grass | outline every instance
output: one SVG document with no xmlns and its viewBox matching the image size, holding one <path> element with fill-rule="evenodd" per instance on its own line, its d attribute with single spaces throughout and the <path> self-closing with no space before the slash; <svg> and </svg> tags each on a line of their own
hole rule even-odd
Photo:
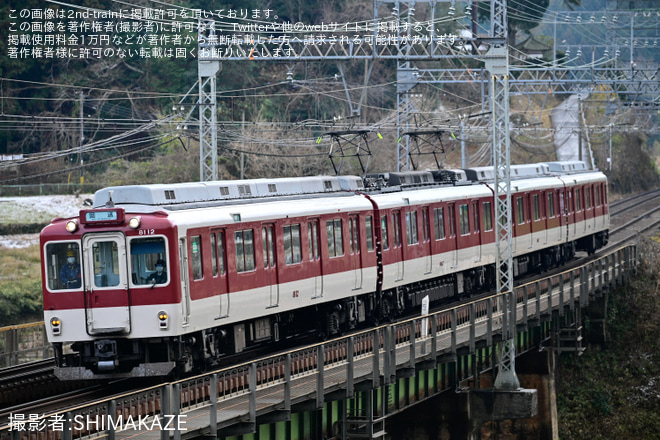
<svg viewBox="0 0 660 440">
<path fill-rule="evenodd" d="M 608 339 L 607 344 L 590 346 L 582 357 L 562 357 L 560 361 L 558 395 L 559 431 L 561 440 L 634 439 L 660 439 L 660 244 L 654 240 L 644 240 L 639 247 L 640 262 L 639 273 L 628 285 L 610 293 L 608 308 Z"/>
<path fill-rule="evenodd" d="M 42 309 L 42 293 L 39 246 L 35 245 L 25 248 L 18 249 L 6 248 L 0 248 L 0 326 L 31 322 L 42 319 L 41 313 Z"/>
</svg>

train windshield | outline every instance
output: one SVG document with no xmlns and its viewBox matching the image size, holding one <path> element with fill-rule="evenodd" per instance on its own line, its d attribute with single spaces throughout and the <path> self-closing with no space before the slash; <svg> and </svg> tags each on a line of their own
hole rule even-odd
<svg viewBox="0 0 660 440">
<path fill-rule="evenodd" d="M 168 270 L 165 241 L 164 237 L 149 237 L 147 238 L 134 238 L 130 242 L 131 276 L 133 285 L 145 285 L 166 284 L 168 281 Z"/>
<path fill-rule="evenodd" d="M 53 242 L 46 245 L 46 267 L 47 285 L 50 290 L 81 289 L 82 285 L 79 242 Z"/>
</svg>

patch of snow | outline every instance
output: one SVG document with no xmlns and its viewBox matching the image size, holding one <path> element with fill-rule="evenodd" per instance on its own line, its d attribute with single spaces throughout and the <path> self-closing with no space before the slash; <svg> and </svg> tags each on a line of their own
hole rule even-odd
<svg viewBox="0 0 660 440">
<path fill-rule="evenodd" d="M 21 223 L 31 224 L 36 223 L 46 224 L 56 217 L 67 218 L 78 216 L 79 210 L 86 208 L 84 204 L 86 199 L 93 200 L 93 195 L 89 194 L 79 195 L 61 195 L 14 197 L 0 197 L 0 223 L 4 224 Z M 17 235 L 0 236 L 0 247 L 11 248 L 19 248 L 26 247 L 39 243 L 39 234 L 21 234 Z"/>
</svg>

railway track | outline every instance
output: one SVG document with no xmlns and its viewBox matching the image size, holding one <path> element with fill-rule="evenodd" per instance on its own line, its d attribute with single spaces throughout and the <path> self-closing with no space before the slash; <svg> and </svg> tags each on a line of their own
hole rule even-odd
<svg viewBox="0 0 660 440">
<path fill-rule="evenodd" d="M 640 232 L 649 230 L 660 225 L 660 208 L 656 202 L 660 194 L 660 190 L 656 190 L 612 203 L 610 243 L 605 250 L 635 238 Z M 120 387 L 123 392 L 139 392 L 145 385 L 144 381 L 128 380 L 97 384 L 65 394 L 60 391 L 55 393 L 51 392 L 49 397 L 32 398 L 31 403 L 17 403 L 9 409 L 26 414 L 42 414 L 66 409 L 79 403 L 107 397 L 115 395 Z M 53 360 L 49 359 L 39 363 L 0 370 L 0 390 L 3 386 L 8 390 L 13 389 L 13 393 L 19 392 L 20 387 L 11 388 L 11 382 L 24 383 L 34 388 L 37 382 L 30 383 L 29 377 L 53 376 Z M 272 356 L 272 346 L 267 346 L 245 353 L 229 356 L 225 360 L 224 369 L 228 365 L 238 365 L 244 363 L 248 357 L 253 360 L 268 354 Z M 303 339 L 288 341 L 286 347 L 279 346 L 278 351 L 286 352 L 296 346 L 304 346 L 310 342 L 309 336 Z M 0 427 L 6 426 L 8 414 L 3 411 L 0 415 Z M 306 361 L 300 358 L 296 368 L 303 369 Z M 436 310 L 458 304 L 454 303 L 435 308 Z M 275 369 L 282 368 L 282 365 L 271 367 Z M 1 407 L 8 406 L 2 403 Z"/>
</svg>

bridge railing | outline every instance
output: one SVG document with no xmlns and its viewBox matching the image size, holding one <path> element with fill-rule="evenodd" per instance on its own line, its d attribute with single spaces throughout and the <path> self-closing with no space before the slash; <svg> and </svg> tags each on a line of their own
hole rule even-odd
<svg viewBox="0 0 660 440">
<path fill-rule="evenodd" d="M 97 415 L 110 415 L 115 421 L 121 416 L 125 422 L 128 417 L 176 417 L 195 410 L 208 412 L 208 424 L 205 432 L 212 432 L 230 423 L 256 425 L 256 413 L 290 411 L 293 399 L 316 401 L 316 408 L 323 408 L 325 392 L 343 390 L 347 397 L 352 397 L 355 383 L 370 381 L 374 388 L 395 382 L 399 370 L 413 370 L 419 362 L 437 362 L 441 356 L 457 353 L 458 348 L 466 347 L 474 354 L 477 340 L 485 340 L 488 345 L 493 344 L 493 336 L 501 332 L 505 315 L 502 308 L 503 298 L 511 292 L 478 299 L 420 317 L 357 332 L 351 335 L 225 368 L 206 374 L 103 400 L 71 409 L 66 412 L 35 417 L 35 426 L 46 426 L 57 417 L 71 433 L 71 439 L 95 435 L 107 435 L 110 440 L 114 440 L 114 432 L 105 425 L 76 425 L 76 421 Z M 555 311 L 563 313 L 565 309 L 586 306 L 599 291 L 624 282 L 636 265 L 635 247 L 631 245 L 614 250 L 608 254 L 585 264 L 538 281 L 516 286 L 513 293 L 515 304 L 513 318 L 518 325 L 534 324 Z M 27 440 L 31 433 L 27 430 L 17 431 L 14 419 L 11 425 L 0 427 L 0 440 Z M 234 422 L 218 421 L 218 414 L 235 418 Z M 170 432 L 163 430 L 163 440 L 169 439 Z"/>
</svg>

